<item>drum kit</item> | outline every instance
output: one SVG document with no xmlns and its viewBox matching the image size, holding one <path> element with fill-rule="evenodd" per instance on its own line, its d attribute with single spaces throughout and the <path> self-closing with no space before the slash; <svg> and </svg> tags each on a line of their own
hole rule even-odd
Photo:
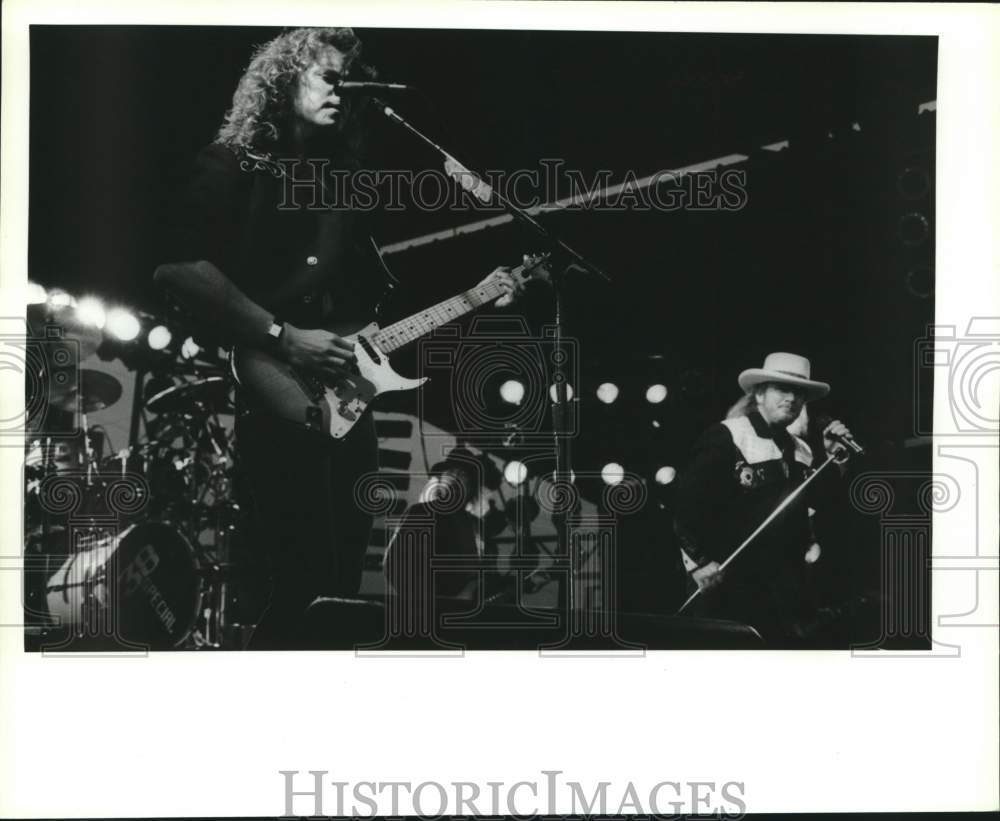
<svg viewBox="0 0 1000 821">
<path fill-rule="evenodd" d="M 63 429 L 76 431 L 76 435 L 30 433 L 26 438 L 25 473 L 25 609 L 29 635 L 41 635 L 45 649 L 195 649 L 239 646 L 248 630 L 232 616 L 240 589 L 235 547 L 240 511 L 233 494 L 234 456 L 231 429 L 222 420 L 233 411 L 230 381 L 216 368 L 198 366 L 185 376 L 149 380 L 152 387 L 139 410 L 145 422 L 146 438 L 115 453 L 108 453 L 108 438 L 101 425 L 90 425 L 90 416 L 121 401 L 124 387 L 113 375 L 93 369 L 77 368 L 72 378 L 46 381 L 51 388 L 45 418 L 73 418 Z"/>
</svg>

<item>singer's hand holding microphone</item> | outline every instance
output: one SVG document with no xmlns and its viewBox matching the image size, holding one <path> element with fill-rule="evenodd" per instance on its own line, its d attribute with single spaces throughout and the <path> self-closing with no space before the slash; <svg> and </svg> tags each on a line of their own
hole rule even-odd
<svg viewBox="0 0 1000 821">
<path fill-rule="evenodd" d="M 864 451 L 863 447 L 855 441 L 851 432 L 844 423 L 838 420 L 821 420 L 825 422 L 823 429 L 823 439 L 824 447 L 828 455 L 833 457 L 837 463 L 844 464 L 852 454 L 863 455 Z"/>
</svg>

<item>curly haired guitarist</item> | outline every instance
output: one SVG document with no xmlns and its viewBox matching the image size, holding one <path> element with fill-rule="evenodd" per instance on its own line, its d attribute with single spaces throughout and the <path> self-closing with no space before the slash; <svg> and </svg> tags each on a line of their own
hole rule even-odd
<svg viewBox="0 0 1000 821">
<path fill-rule="evenodd" d="M 154 277 L 227 341 L 270 368 L 255 389 L 238 389 L 236 435 L 241 475 L 252 497 L 253 536 L 269 556 L 272 579 L 271 602 L 249 645 L 254 649 L 295 647 L 301 615 L 317 595 L 351 595 L 358 591 L 371 520 L 353 501 L 357 478 L 377 468 L 377 446 L 373 420 L 356 397 L 338 402 L 329 385 L 357 376 L 362 344 L 366 362 L 379 357 L 371 343 L 334 328 L 359 329 L 371 322 L 388 282 L 360 212 L 316 206 L 326 201 L 315 189 L 317 166 L 351 171 L 360 168 L 363 145 L 362 116 L 366 103 L 341 94 L 338 84 L 350 76 L 374 76 L 360 60 L 361 43 L 350 28 L 318 28 L 287 31 L 258 49 L 239 82 L 232 103 L 214 142 L 199 153 L 173 262 L 159 266 Z M 498 269 L 479 285 L 479 292 L 508 303 L 518 286 L 505 269 Z M 284 373 L 291 385 L 277 402 L 267 387 Z M 287 409 L 293 391 L 301 398 L 302 418 Z M 322 435 L 332 416 L 342 424 L 335 437 Z"/>
</svg>

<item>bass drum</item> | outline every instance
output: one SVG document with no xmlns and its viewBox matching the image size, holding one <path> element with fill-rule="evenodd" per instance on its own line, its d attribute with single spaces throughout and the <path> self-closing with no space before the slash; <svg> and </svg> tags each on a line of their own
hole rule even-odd
<svg viewBox="0 0 1000 821">
<path fill-rule="evenodd" d="M 59 626 L 72 630 L 76 637 L 93 640 L 101 644 L 116 643 L 121 650 L 136 649 L 127 645 L 139 645 L 156 651 L 180 647 L 193 631 L 200 613 L 203 590 L 203 576 L 191 544 L 171 524 L 146 522 L 128 528 L 118 536 L 86 539 L 87 533 L 75 534 L 73 551 L 46 584 L 46 602 L 49 615 L 58 621 Z"/>
</svg>

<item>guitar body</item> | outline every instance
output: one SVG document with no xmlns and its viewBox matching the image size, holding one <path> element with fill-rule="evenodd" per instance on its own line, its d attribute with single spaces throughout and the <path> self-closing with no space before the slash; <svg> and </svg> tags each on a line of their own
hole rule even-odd
<svg viewBox="0 0 1000 821">
<path fill-rule="evenodd" d="M 379 327 L 373 323 L 361 328 L 348 326 L 332 326 L 328 329 L 354 344 L 359 374 L 344 377 L 331 385 L 318 377 L 304 374 L 285 362 L 262 350 L 238 347 L 233 349 L 230 358 L 231 369 L 238 383 L 252 394 L 253 406 L 278 417 L 324 433 L 336 439 L 342 439 L 360 418 L 377 395 L 385 392 L 414 389 L 426 382 L 426 378 L 410 379 L 397 374 L 392 368 L 386 354 L 378 349 L 371 339 Z"/>
</svg>

